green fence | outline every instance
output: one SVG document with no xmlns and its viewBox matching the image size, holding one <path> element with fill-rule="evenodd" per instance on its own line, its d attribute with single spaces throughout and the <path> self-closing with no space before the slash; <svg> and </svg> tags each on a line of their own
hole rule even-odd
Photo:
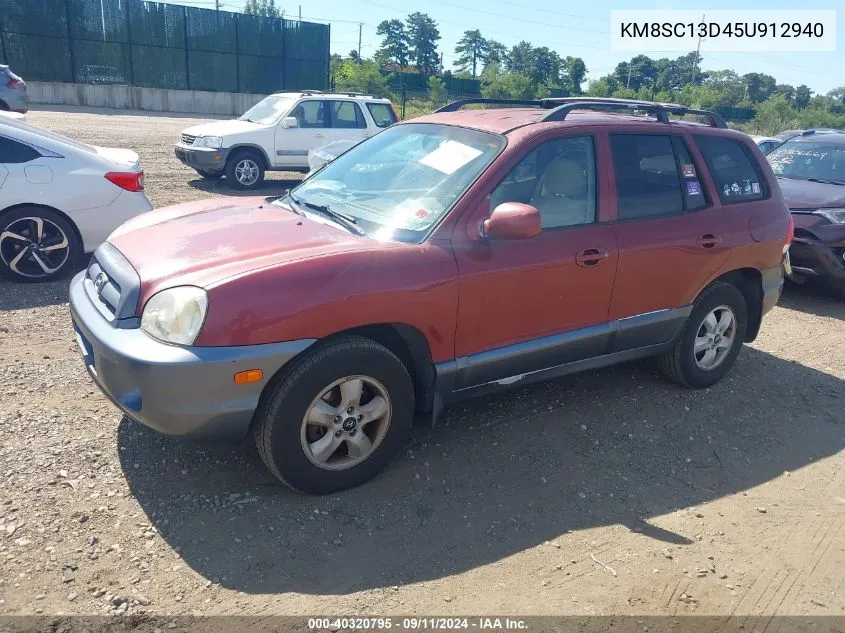
<svg viewBox="0 0 845 633">
<path fill-rule="evenodd" d="M 145 87 L 233 92 L 268 93 L 285 89 L 327 89 L 329 73 L 329 26 L 325 25 L 138 0 L 0 0 L 0 63 L 8 64 L 26 80 L 102 84 L 125 84 Z"/>
</svg>

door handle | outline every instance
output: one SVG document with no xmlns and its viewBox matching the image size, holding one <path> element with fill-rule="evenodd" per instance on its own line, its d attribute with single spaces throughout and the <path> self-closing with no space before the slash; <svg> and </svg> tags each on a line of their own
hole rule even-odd
<svg viewBox="0 0 845 633">
<path fill-rule="evenodd" d="M 696 244 L 705 248 L 712 248 L 718 244 L 722 242 L 721 238 L 711 234 L 705 234 L 696 239 Z"/>
<path fill-rule="evenodd" d="M 600 249 L 593 248 L 587 249 L 581 252 L 576 255 L 576 264 L 583 267 L 589 267 L 597 265 L 603 260 L 609 257 L 609 252 Z"/>
</svg>

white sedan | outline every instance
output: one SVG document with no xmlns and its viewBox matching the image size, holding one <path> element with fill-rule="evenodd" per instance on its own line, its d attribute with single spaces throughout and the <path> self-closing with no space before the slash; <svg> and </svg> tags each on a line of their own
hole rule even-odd
<svg viewBox="0 0 845 633">
<path fill-rule="evenodd" d="M 153 208 L 143 192 L 143 172 L 139 165 L 137 154 L 129 150 L 95 147 L 28 125 L 21 121 L 0 116 L 0 273 L 17 281 L 42 281 L 56 278 L 74 267 L 85 253 L 92 252 L 123 222 Z"/>
</svg>

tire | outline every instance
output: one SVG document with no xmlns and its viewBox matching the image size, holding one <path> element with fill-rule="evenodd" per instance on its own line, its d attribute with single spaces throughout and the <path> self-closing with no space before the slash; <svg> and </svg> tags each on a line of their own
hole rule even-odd
<svg viewBox="0 0 845 633">
<path fill-rule="evenodd" d="M 743 293 L 733 285 L 722 282 L 715 282 L 705 289 L 697 299 L 690 315 L 687 319 L 677 340 L 672 348 L 658 357 L 658 364 L 665 377 L 672 381 L 691 388 L 704 388 L 716 383 L 731 369 L 743 345 L 747 327 L 747 306 Z M 711 327 L 705 320 L 713 312 L 717 325 L 721 326 L 724 313 L 729 311 L 733 318 L 733 329 L 730 347 L 726 350 L 720 347 L 728 337 L 707 330 Z M 700 351 L 695 351 L 696 339 L 711 341 Z M 715 356 L 709 357 L 711 344 L 714 346 Z M 717 364 L 708 368 L 707 357 Z M 727 333 L 732 330 L 728 325 Z"/>
<path fill-rule="evenodd" d="M 258 188 L 263 183 L 265 171 L 263 160 L 255 151 L 247 150 L 242 150 L 234 153 L 227 162 L 225 170 L 225 174 L 228 181 L 231 186 L 237 189 L 244 190 L 250 190 Z M 254 174 L 247 180 L 246 173 Z"/>
<path fill-rule="evenodd" d="M 0 215 L 0 274 L 15 281 L 26 282 L 49 281 L 60 277 L 73 267 L 79 259 L 82 248 L 74 228 L 68 220 L 56 212 L 46 208 L 33 206 L 23 206 Z M 40 244 L 39 248 L 30 244 Z"/>
<path fill-rule="evenodd" d="M 204 179 L 214 180 L 219 179 L 223 176 L 223 172 L 210 172 L 204 170 L 196 169 L 195 171 Z"/>
<path fill-rule="evenodd" d="M 411 428 L 415 407 L 413 386 L 408 370 L 398 357 L 385 347 L 369 339 L 349 336 L 317 345 L 274 379 L 268 386 L 256 411 L 255 436 L 258 452 L 271 473 L 287 486 L 305 493 L 326 494 L 350 488 L 366 482 L 381 472 L 399 451 Z M 356 379 L 364 385 L 359 398 L 345 397 L 343 393 L 355 393 Z M 321 425 L 309 424 L 311 414 L 320 417 Z M 362 441 L 368 442 L 368 450 L 357 455 Z M 386 407 L 375 407 L 377 397 L 381 397 Z M 312 446 L 323 444 L 322 459 L 318 459 L 320 452 Z M 349 402 L 358 403 L 347 409 L 343 408 Z M 371 410 L 373 414 L 370 422 L 366 419 Z M 377 410 L 386 412 L 378 418 Z"/>
</svg>

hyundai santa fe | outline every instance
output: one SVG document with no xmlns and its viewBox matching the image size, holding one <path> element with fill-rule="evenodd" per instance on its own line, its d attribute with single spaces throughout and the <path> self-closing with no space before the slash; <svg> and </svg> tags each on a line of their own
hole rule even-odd
<svg viewBox="0 0 845 633">
<path fill-rule="evenodd" d="M 94 382 L 128 417 L 173 436 L 238 440 L 252 432 L 264 462 L 276 478 L 301 492 L 326 493 L 358 485 L 379 473 L 399 451 L 416 414 L 434 421 L 444 406 L 459 399 L 652 355 L 669 379 L 694 389 L 713 385 L 729 371 L 745 343 L 757 337 L 763 316 L 780 298 L 792 229 L 791 217 L 770 167 L 748 135 L 727 129 L 718 115 L 669 104 L 593 99 L 560 99 L 523 102 L 481 101 L 482 110 L 458 101 L 430 115 L 392 126 L 347 151 L 279 199 L 215 199 L 166 207 L 131 220 L 115 231 L 71 283 L 70 305 L 78 343 Z"/>
</svg>

